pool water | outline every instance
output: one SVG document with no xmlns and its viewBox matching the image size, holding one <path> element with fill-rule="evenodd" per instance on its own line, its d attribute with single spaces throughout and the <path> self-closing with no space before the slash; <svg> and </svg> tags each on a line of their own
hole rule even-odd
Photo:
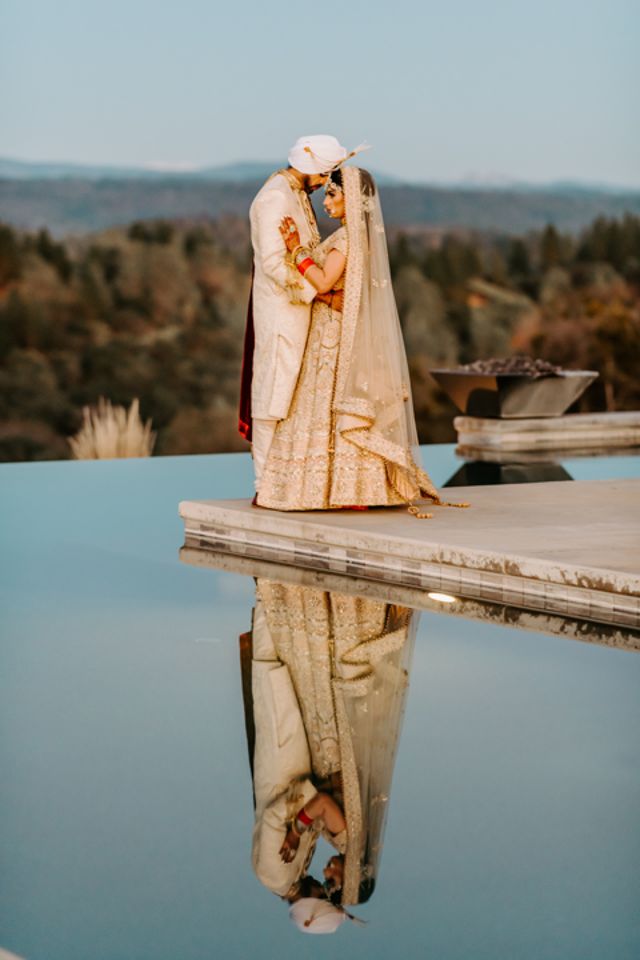
<svg viewBox="0 0 640 960">
<path fill-rule="evenodd" d="M 408 611 L 377 600 L 372 607 L 319 588 L 275 587 L 271 580 L 181 564 L 182 525 L 176 513 L 178 500 L 237 496 L 250 491 L 252 465 L 245 454 L 128 461 L 5 465 L 0 470 L 3 567 L 0 589 L 0 946 L 27 960 L 144 960 L 315 956 L 330 950 L 353 957 L 517 958 L 521 960 L 614 960 L 639 956 L 640 657 L 632 652 L 430 611 Z M 251 864 L 261 791 L 252 775 L 255 745 L 269 728 L 252 681 L 269 657 L 255 627 L 252 648 L 240 641 L 268 593 L 267 636 L 276 637 L 275 666 L 289 671 L 303 726 L 310 738 L 315 716 L 337 729 L 337 716 L 305 695 L 287 637 L 326 651 L 327 689 L 341 690 L 350 669 L 364 670 L 372 679 L 355 706 L 349 702 L 337 741 L 351 746 L 358 788 L 370 895 L 349 909 L 368 924 L 344 923 L 333 938 L 304 936 L 289 920 L 287 904 L 272 892 Z M 640 475 L 637 456 L 562 461 L 575 480 Z M 425 463 L 439 486 L 461 466 L 449 446 L 426 449 Z M 320 837 L 310 869 L 319 878 L 334 848 Z M 359 643 L 371 650 L 383 638 L 377 654 L 355 668 L 348 655 Z M 306 604 L 327 616 L 291 619 Z M 346 610 L 357 610 L 356 627 L 345 633 Z M 318 780 L 313 754 L 306 779 Z M 350 746 L 338 764 L 345 777 Z M 292 713 L 278 719 L 292 730 Z"/>
</svg>

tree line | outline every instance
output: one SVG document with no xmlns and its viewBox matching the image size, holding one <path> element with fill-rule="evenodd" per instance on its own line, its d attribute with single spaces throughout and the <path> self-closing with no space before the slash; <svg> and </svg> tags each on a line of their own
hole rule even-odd
<svg viewBox="0 0 640 960">
<path fill-rule="evenodd" d="M 83 406 L 97 403 L 99 396 L 127 406 L 138 396 L 143 419 L 152 419 L 159 454 L 201 453 L 246 449 L 236 432 L 236 407 L 251 259 L 247 223 L 241 218 L 142 221 L 84 236 L 53 239 L 46 229 L 28 233 L 0 223 L 0 460 L 66 459 L 70 452 L 67 440 L 81 425 Z M 640 404 L 640 217 L 629 214 L 619 218 L 598 218 L 581 234 L 560 233 L 553 225 L 518 237 L 469 231 L 420 228 L 390 231 L 389 249 L 395 292 L 408 350 L 421 441 L 452 441 L 454 410 L 429 375 L 428 370 L 521 351 L 572 368 L 597 369 L 602 375 L 581 401 L 581 409 L 632 409 Z"/>
</svg>

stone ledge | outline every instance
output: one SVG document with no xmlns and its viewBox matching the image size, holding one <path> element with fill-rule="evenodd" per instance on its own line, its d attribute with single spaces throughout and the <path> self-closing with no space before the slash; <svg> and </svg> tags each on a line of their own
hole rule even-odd
<svg viewBox="0 0 640 960">
<path fill-rule="evenodd" d="M 640 410 L 606 413 L 574 414 L 545 418 L 506 419 L 459 416 L 454 419 L 454 426 L 458 434 L 458 446 L 472 453 L 474 449 L 511 451 L 528 450 L 586 450 L 607 447 L 627 448 L 640 446 Z"/>
<path fill-rule="evenodd" d="M 232 543 L 235 554 L 271 558 L 280 562 L 396 584 L 447 590 L 491 599 L 522 598 L 519 605 L 552 608 L 562 614 L 578 609 L 585 618 L 631 626 L 640 625 L 640 479 L 470 488 L 456 488 L 455 498 L 471 502 L 468 510 L 433 507 L 434 519 L 418 521 L 401 508 L 377 509 L 355 514 L 347 511 L 288 513 L 252 508 L 248 501 L 185 501 L 179 505 L 187 535 L 209 543 L 213 550 Z"/>
</svg>

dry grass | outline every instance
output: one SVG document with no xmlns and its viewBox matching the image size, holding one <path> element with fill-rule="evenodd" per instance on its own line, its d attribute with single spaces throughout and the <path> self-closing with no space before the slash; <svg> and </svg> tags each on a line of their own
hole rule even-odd
<svg viewBox="0 0 640 960">
<path fill-rule="evenodd" d="M 106 459 L 151 456 L 156 437 L 151 428 L 151 420 L 143 424 L 139 412 L 139 400 L 134 399 L 128 411 L 123 406 L 113 406 L 109 400 L 100 397 L 97 407 L 83 407 L 83 426 L 77 434 L 69 439 L 73 457 L 80 460 L 95 459 Z"/>
</svg>

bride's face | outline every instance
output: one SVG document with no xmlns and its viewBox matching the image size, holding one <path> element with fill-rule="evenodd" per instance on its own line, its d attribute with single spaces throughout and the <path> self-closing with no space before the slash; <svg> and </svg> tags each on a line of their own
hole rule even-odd
<svg viewBox="0 0 640 960">
<path fill-rule="evenodd" d="M 330 183 L 327 187 L 323 204 L 327 213 L 331 218 L 338 219 L 343 219 L 345 214 L 345 204 L 343 191 L 338 187 Z"/>
</svg>

